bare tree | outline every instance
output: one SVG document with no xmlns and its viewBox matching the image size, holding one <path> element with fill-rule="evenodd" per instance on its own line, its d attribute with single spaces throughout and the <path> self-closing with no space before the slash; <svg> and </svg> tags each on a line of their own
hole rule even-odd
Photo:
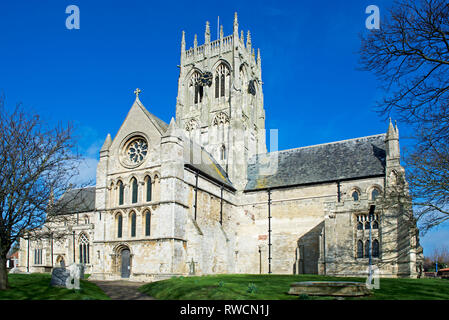
<svg viewBox="0 0 449 320">
<path fill-rule="evenodd" d="M 51 225 L 50 220 L 64 215 L 57 215 L 59 210 L 64 210 L 59 206 L 53 206 L 51 215 L 47 215 L 47 211 L 53 202 L 54 197 L 58 197 L 65 193 L 70 186 L 71 179 L 77 174 L 77 167 L 79 163 L 79 157 L 74 150 L 73 129 L 71 125 L 50 127 L 41 120 L 38 115 L 26 113 L 20 104 L 13 110 L 8 110 L 4 105 L 4 99 L 0 99 L 0 233 L 0 290 L 8 289 L 8 280 L 6 268 L 6 256 L 12 245 L 18 241 L 20 237 L 30 237 L 44 225 Z M 42 237 L 46 232 L 40 232 Z"/>
<path fill-rule="evenodd" d="M 414 129 L 416 146 L 405 158 L 407 166 L 407 172 L 411 195 L 414 201 L 416 216 L 424 232 L 449 219 L 449 152 L 448 148 L 449 140 L 449 3 L 445 0 L 397 0 L 388 14 L 383 16 L 380 30 L 368 31 L 362 38 L 360 53 L 360 62 L 362 69 L 373 72 L 382 84 L 385 94 L 377 106 L 379 112 L 384 115 L 393 113 Z"/>
</svg>

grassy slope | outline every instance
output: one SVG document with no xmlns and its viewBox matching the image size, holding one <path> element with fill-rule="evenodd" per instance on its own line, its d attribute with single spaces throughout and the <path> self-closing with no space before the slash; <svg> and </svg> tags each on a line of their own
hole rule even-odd
<svg viewBox="0 0 449 320">
<path fill-rule="evenodd" d="M 313 275 L 302 275 L 298 276 L 288 275 L 219 275 L 217 276 L 189 277 L 172 279 L 150 283 L 139 288 L 140 291 L 158 299 L 194 299 L 227 300 L 249 299 L 272 300 L 283 300 L 298 299 L 298 297 L 287 294 L 291 283 L 301 281 L 352 281 L 365 282 L 365 278 L 342 278 Z M 358 299 L 412 300 L 437 299 L 449 299 L 449 281 L 438 279 L 380 279 L 380 289 L 375 291 L 371 296 Z M 256 292 L 252 293 L 247 292 L 250 283 L 254 283 L 257 288 Z M 313 299 L 334 299 L 331 297 L 313 297 Z"/>
<path fill-rule="evenodd" d="M 0 291 L 0 300 L 89 300 L 87 299 L 103 300 L 110 299 L 103 291 L 94 284 L 87 281 L 82 280 L 80 284 L 81 290 L 69 290 L 65 288 L 56 288 L 49 285 L 50 284 L 51 274 L 35 274 L 13 274 L 9 275 L 9 281 L 10 289 L 4 291 Z"/>
</svg>

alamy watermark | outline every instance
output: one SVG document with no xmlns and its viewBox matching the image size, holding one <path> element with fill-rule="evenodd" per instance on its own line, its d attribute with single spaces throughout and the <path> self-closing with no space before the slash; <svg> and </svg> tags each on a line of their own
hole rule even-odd
<svg viewBox="0 0 449 320">
<path fill-rule="evenodd" d="M 66 14 L 70 14 L 66 19 L 65 24 L 67 29 L 71 30 L 72 29 L 80 29 L 80 10 L 78 6 L 74 5 L 69 5 L 68 7 L 67 5 L 65 12 Z"/>
<path fill-rule="evenodd" d="M 370 15 L 365 19 L 365 25 L 367 29 L 371 30 L 375 29 L 376 30 L 380 29 L 380 10 L 378 6 L 374 5 L 370 5 L 366 8 L 365 13 Z"/>
</svg>

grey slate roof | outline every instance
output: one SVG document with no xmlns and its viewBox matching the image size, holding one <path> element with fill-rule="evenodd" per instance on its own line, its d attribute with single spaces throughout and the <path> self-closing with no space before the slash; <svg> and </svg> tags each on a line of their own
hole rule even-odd
<svg viewBox="0 0 449 320">
<path fill-rule="evenodd" d="M 203 148 L 199 145 L 188 138 L 184 136 L 185 145 L 184 146 L 184 156 L 185 164 L 190 166 L 196 169 L 217 181 L 218 182 L 234 189 L 235 189 L 226 172 L 214 158 Z"/>
<path fill-rule="evenodd" d="M 385 134 L 365 137 L 325 144 L 269 153 L 258 155 L 252 158 L 248 166 L 248 181 L 245 190 L 252 190 L 306 184 L 319 183 L 381 175 L 385 174 L 385 159 L 386 155 Z"/>
<path fill-rule="evenodd" d="M 56 203 L 53 210 L 50 210 L 50 213 L 61 214 L 69 214 L 85 212 L 90 212 L 95 211 L 95 200 L 96 188 L 93 186 L 79 189 L 75 189 L 67 191 Z"/>
</svg>

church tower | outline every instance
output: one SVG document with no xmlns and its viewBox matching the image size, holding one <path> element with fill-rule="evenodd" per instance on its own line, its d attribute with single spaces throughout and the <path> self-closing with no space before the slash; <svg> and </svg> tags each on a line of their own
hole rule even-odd
<svg viewBox="0 0 449 320">
<path fill-rule="evenodd" d="M 180 69 L 176 110 L 176 121 L 191 139 L 206 149 L 223 168 L 227 173 L 234 186 L 241 190 L 246 185 L 246 170 L 248 159 L 252 156 L 259 153 L 266 153 L 265 130 L 265 113 L 263 105 L 263 98 L 261 72 L 261 53 L 257 49 L 257 59 L 251 41 L 251 35 L 248 30 L 245 45 L 244 32 L 239 36 L 237 13 L 235 13 L 233 28 L 233 33 L 225 37 L 221 25 L 218 39 L 211 41 L 211 36 L 209 22 L 207 22 L 204 37 L 204 44 L 198 45 L 197 35 L 195 33 L 193 48 L 186 49 L 185 33 L 182 31 Z"/>
</svg>

